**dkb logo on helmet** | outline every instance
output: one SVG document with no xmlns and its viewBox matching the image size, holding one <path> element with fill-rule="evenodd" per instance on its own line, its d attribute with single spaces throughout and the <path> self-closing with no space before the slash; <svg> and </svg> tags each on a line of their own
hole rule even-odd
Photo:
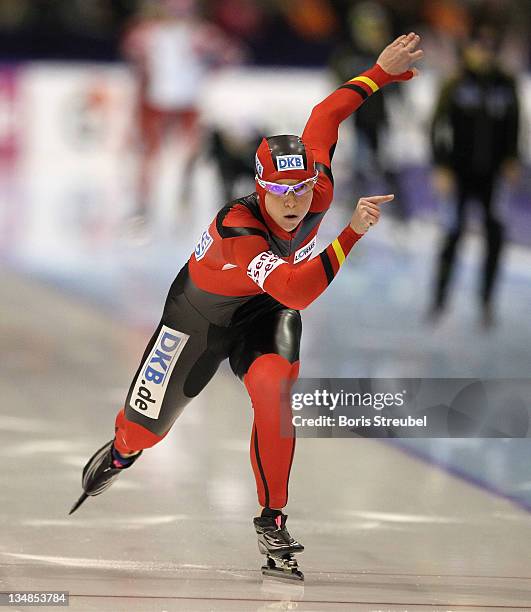
<svg viewBox="0 0 531 612">
<path fill-rule="evenodd" d="M 163 326 L 150 354 L 143 364 L 136 380 L 129 404 L 136 411 L 152 419 L 157 419 L 161 409 L 166 389 L 174 367 L 190 335 L 172 329 L 167 326 Z"/>
<path fill-rule="evenodd" d="M 276 156 L 276 162 L 278 171 L 300 170 L 304 170 L 304 161 L 302 155 L 282 155 L 280 156 Z"/>
</svg>

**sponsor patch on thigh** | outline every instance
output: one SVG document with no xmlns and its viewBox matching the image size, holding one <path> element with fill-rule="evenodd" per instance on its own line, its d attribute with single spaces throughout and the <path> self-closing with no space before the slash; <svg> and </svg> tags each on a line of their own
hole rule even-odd
<svg viewBox="0 0 531 612">
<path fill-rule="evenodd" d="M 152 419 L 157 419 L 161 409 L 166 389 L 179 356 L 190 337 L 186 334 L 163 325 L 161 330 L 149 356 L 143 363 L 135 383 L 129 403 L 132 409 Z"/>
</svg>

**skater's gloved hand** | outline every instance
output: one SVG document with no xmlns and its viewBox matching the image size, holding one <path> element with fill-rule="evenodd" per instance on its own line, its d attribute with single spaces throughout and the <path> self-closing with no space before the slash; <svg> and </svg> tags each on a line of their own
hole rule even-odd
<svg viewBox="0 0 531 612">
<path fill-rule="evenodd" d="M 370 227 L 378 223 L 380 216 L 380 205 L 383 203 L 392 201 L 395 195 L 391 194 L 390 195 L 368 196 L 360 198 L 358 202 L 350 223 L 350 227 L 358 234 L 363 234 L 367 232 Z"/>
<path fill-rule="evenodd" d="M 395 81 L 408 80 L 419 75 L 418 69 L 411 66 L 423 57 L 424 53 L 421 49 L 415 50 L 420 41 L 420 36 L 412 32 L 410 34 L 400 36 L 383 50 L 378 58 L 377 63 L 384 71 L 393 76 Z"/>
</svg>

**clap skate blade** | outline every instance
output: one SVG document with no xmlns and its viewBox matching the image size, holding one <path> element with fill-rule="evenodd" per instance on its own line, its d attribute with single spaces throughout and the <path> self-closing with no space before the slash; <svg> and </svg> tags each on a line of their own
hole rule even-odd
<svg viewBox="0 0 531 612">
<path fill-rule="evenodd" d="M 304 574 L 298 568 L 297 562 L 292 553 L 286 553 L 279 557 L 268 554 L 266 556 L 266 565 L 262 566 L 262 574 L 265 576 L 283 580 L 296 581 L 304 581 Z"/>
<path fill-rule="evenodd" d="M 260 552 L 266 556 L 266 564 L 262 566 L 262 574 L 266 576 L 293 581 L 304 581 L 304 574 L 298 568 L 298 564 L 292 552 L 286 552 L 276 555 L 269 553 L 263 544 L 260 542 L 258 543 Z"/>
<path fill-rule="evenodd" d="M 80 497 L 70 510 L 69 515 L 75 512 L 85 501 L 88 497 L 97 496 L 107 490 L 122 471 L 129 468 L 141 455 L 142 450 L 130 458 L 128 464 L 118 467 L 114 461 L 112 451 L 114 440 L 111 440 L 97 450 L 89 460 L 83 469 L 82 478 L 82 484 L 83 492 Z"/>
<path fill-rule="evenodd" d="M 89 496 L 84 492 L 83 492 L 79 499 L 76 502 L 72 507 L 69 513 L 69 515 L 70 515 L 76 511 L 83 503 Z"/>
</svg>

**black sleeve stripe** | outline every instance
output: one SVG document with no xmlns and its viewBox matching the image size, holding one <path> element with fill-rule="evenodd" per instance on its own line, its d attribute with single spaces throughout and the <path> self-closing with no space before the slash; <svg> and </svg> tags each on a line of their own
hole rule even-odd
<svg viewBox="0 0 531 612">
<path fill-rule="evenodd" d="M 332 184 L 333 186 L 334 184 L 334 180 L 332 172 L 330 168 L 324 164 L 320 162 L 316 162 L 315 165 L 316 169 L 324 174 L 329 179 Z"/>
<path fill-rule="evenodd" d="M 345 84 L 338 88 L 341 89 L 349 89 L 354 91 L 360 95 L 364 101 L 369 97 L 369 94 L 361 87 L 357 85 L 353 84 Z"/>
<path fill-rule="evenodd" d="M 320 254 L 321 261 L 323 265 L 326 275 L 328 284 L 330 284 L 334 278 L 334 273 L 333 268 L 326 250 L 323 250 Z"/>
<path fill-rule="evenodd" d="M 331 147 L 329 151 L 329 157 L 331 163 L 335 152 L 335 151 L 337 143 L 334 143 Z"/>
<path fill-rule="evenodd" d="M 219 234 L 223 238 L 228 238 L 245 236 L 256 235 L 262 236 L 264 239 L 268 240 L 268 234 L 262 230 L 257 228 L 241 227 L 228 227 L 223 225 L 223 220 L 231 210 L 230 206 L 223 208 L 218 214 L 216 218 L 216 228 Z"/>
</svg>

